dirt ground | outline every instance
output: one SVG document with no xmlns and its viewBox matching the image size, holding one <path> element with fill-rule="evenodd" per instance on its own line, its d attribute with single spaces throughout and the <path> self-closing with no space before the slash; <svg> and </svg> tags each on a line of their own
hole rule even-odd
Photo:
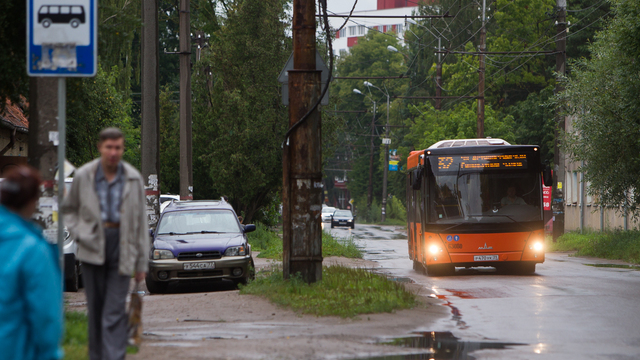
<svg viewBox="0 0 640 360">
<path fill-rule="evenodd" d="M 436 305 L 440 302 L 420 294 L 421 304 L 412 310 L 405 310 L 392 313 L 364 315 L 354 319 L 344 319 L 336 317 L 320 317 L 298 314 L 290 310 L 280 308 L 257 296 L 239 294 L 231 282 L 209 286 L 193 288 L 188 286 L 182 286 L 165 295 L 145 295 L 143 309 L 144 338 L 138 354 L 128 356 L 130 360 L 197 359 L 353 359 L 384 355 L 417 353 L 416 349 L 407 349 L 379 343 L 398 337 L 407 336 L 413 331 L 420 330 L 429 331 L 431 324 L 447 315 L 446 307 Z M 378 263 L 371 261 L 333 257 L 324 259 L 325 266 L 337 264 L 363 268 L 375 268 Z M 68 310 L 86 311 L 84 293 L 64 293 Z M 269 260 L 255 258 L 257 270 L 274 265 Z M 409 288 L 418 292 L 421 287 L 408 284 Z"/>
</svg>

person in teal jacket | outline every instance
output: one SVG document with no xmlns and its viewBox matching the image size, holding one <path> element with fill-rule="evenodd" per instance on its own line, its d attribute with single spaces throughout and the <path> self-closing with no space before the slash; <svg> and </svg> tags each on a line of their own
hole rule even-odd
<svg viewBox="0 0 640 360">
<path fill-rule="evenodd" d="M 39 196 L 40 178 L 36 170 L 26 166 L 22 166 L 10 172 L 0 184 L 0 359 L 31 360 L 50 360 L 62 358 L 61 342 L 63 334 L 63 304 L 61 271 L 58 264 L 56 247 L 45 240 L 40 229 L 29 221 L 34 212 Z"/>
</svg>

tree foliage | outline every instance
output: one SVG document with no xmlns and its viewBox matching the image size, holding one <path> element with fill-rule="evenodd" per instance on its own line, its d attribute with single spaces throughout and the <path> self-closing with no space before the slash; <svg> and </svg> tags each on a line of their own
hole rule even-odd
<svg viewBox="0 0 640 360">
<path fill-rule="evenodd" d="M 634 0 L 612 0 L 614 16 L 603 31 L 597 34 L 594 43 L 590 45 L 591 59 L 580 59 L 575 62 L 572 77 L 566 81 L 566 90 L 560 95 L 560 105 L 564 106 L 573 118 L 573 129 L 568 129 L 566 146 L 575 161 L 584 161 L 583 169 L 586 181 L 590 182 L 589 192 L 598 197 L 599 204 L 612 207 L 626 206 L 630 212 L 637 212 L 640 202 L 640 155 L 640 83 L 638 76 L 640 72 L 640 3 Z"/>
<path fill-rule="evenodd" d="M 282 151 L 281 146 L 288 122 L 287 109 L 282 104 L 277 77 L 291 50 L 286 35 L 287 17 L 285 12 L 286 0 L 238 0 L 225 2 L 228 11 L 224 24 L 211 40 L 211 49 L 195 67 L 210 69 L 200 73 L 194 78 L 194 162 L 196 166 L 193 176 L 198 178 L 193 196 L 200 198 L 228 196 L 237 212 L 244 214 L 247 222 L 259 217 L 259 209 L 273 201 L 281 186 L 282 172 Z"/>
</svg>

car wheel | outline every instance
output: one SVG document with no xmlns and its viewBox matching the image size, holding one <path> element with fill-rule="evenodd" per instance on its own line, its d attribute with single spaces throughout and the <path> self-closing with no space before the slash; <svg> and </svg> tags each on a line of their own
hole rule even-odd
<svg viewBox="0 0 640 360">
<path fill-rule="evenodd" d="M 331 222 L 331 228 L 334 228 L 335 226 L 333 222 Z"/>
<path fill-rule="evenodd" d="M 355 225 L 353 222 L 350 227 L 352 228 L 350 229 L 354 229 Z"/>
<path fill-rule="evenodd" d="M 166 293 L 168 285 L 168 283 L 164 282 L 155 281 L 148 276 L 147 276 L 145 280 L 146 285 L 149 292 L 153 294 L 162 294 Z"/>
<path fill-rule="evenodd" d="M 80 287 L 79 270 L 79 265 L 76 263 L 73 268 L 72 274 L 68 274 L 65 279 L 65 291 L 70 292 L 77 292 Z"/>
<path fill-rule="evenodd" d="M 49 19 L 43 19 L 41 23 L 44 28 L 49 28 L 51 24 L 51 20 Z"/>
<path fill-rule="evenodd" d="M 70 26 L 73 28 L 77 28 L 79 26 L 80 22 L 78 19 L 72 19 L 70 22 Z"/>
<path fill-rule="evenodd" d="M 417 260 L 413 260 L 413 269 L 418 273 L 422 275 L 426 274 L 425 273 L 425 269 L 424 266 L 421 262 Z"/>
</svg>

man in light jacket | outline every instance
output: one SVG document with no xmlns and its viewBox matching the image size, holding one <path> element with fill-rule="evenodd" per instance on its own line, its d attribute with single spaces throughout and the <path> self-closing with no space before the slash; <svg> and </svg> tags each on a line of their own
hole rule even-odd
<svg viewBox="0 0 640 360">
<path fill-rule="evenodd" d="M 86 292 L 89 322 L 89 354 L 91 360 L 125 359 L 127 340 L 127 319 L 125 305 L 131 276 L 135 273 L 135 281 L 142 281 L 148 269 L 148 255 L 150 243 L 148 232 L 148 224 L 145 209 L 145 193 L 141 175 L 133 166 L 121 160 L 124 152 L 124 135 L 118 128 L 107 128 L 100 133 L 98 147 L 101 156 L 76 170 L 72 186 L 62 208 L 69 231 L 78 243 L 78 257 L 83 265 L 83 279 Z"/>
</svg>

